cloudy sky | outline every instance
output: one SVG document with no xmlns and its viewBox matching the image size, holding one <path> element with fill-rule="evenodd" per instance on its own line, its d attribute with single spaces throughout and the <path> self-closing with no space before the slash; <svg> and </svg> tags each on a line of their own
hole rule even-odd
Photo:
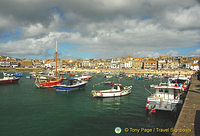
<svg viewBox="0 0 200 136">
<path fill-rule="evenodd" d="M 73 57 L 76 58 L 105 58 L 126 56 L 130 55 L 134 57 L 140 57 L 144 56 L 149 57 L 156 57 L 160 55 L 164 55 L 175 56 L 179 55 L 186 56 L 200 56 L 200 0 L 0 0 L 0 54 L 5 55 L 19 57 L 39 57 L 41 58 L 54 56 L 55 48 L 55 41 L 57 40 L 59 44 L 58 52 L 60 57 L 65 58 Z"/>
</svg>

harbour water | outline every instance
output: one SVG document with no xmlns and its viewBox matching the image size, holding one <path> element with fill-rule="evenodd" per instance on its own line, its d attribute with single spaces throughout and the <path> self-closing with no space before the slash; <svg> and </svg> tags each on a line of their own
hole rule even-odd
<svg viewBox="0 0 200 136">
<path fill-rule="evenodd" d="M 119 78 L 114 77 L 110 79 L 116 83 L 122 83 L 124 86 L 133 85 L 132 92 L 131 94 L 126 96 L 113 98 L 94 98 L 90 95 L 94 85 L 95 89 L 105 89 L 110 87 L 103 84 L 104 79 L 103 75 L 96 74 L 84 89 L 66 93 L 61 92 L 59 93 L 54 90 L 56 89 L 39 89 L 34 86 L 34 79 L 26 79 L 24 75 L 18 82 L 20 83 L 0 85 L 0 136 L 102 136 L 125 135 L 135 135 L 139 136 L 146 135 L 156 136 L 171 135 L 171 132 L 157 132 L 158 129 L 169 129 L 173 128 L 178 117 L 172 113 L 164 112 L 153 114 L 147 114 L 145 110 L 146 98 L 150 95 L 144 88 L 144 84 L 152 93 L 154 90 L 149 88 L 149 85 L 159 83 L 160 79 L 155 78 L 148 81 L 131 79 L 127 77 Z M 117 126 L 123 130 L 120 134 L 116 134 L 114 130 Z M 148 129 L 154 132 L 141 132 Z M 135 129 L 141 130 L 139 132 L 133 131 Z"/>
</svg>

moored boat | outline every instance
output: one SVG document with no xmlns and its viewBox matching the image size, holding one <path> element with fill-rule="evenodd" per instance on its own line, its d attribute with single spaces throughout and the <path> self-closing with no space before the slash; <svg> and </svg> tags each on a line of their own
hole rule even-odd
<svg viewBox="0 0 200 136">
<path fill-rule="evenodd" d="M 115 97 L 127 95 L 131 93 L 132 86 L 128 86 L 124 87 L 120 84 L 114 84 L 112 88 L 108 90 L 102 90 L 100 91 L 92 90 L 91 93 L 93 97 Z"/>
<path fill-rule="evenodd" d="M 13 76 L 18 77 L 23 77 L 23 75 L 21 74 L 16 74 L 18 73 L 14 74 L 13 75 Z"/>
<path fill-rule="evenodd" d="M 54 87 L 58 85 L 61 85 L 62 79 L 63 78 L 57 78 L 56 77 L 46 80 L 41 81 L 40 79 L 36 78 L 36 81 L 33 83 L 37 86 L 35 87 L 42 88 L 50 88 Z"/>
<path fill-rule="evenodd" d="M 56 66 L 55 77 L 53 76 L 54 77 L 50 77 L 46 80 L 39 80 L 41 79 L 36 76 L 36 79 L 34 83 L 38 88 L 51 88 L 61 84 L 62 80 L 63 82 L 63 77 L 62 76 L 58 77 L 57 76 L 57 40 L 56 43 Z M 41 72 L 39 73 L 43 73 L 45 72 Z"/>
<path fill-rule="evenodd" d="M 158 85 L 154 87 L 156 89 L 155 93 L 150 96 L 147 98 L 146 111 L 149 112 L 155 113 L 157 111 L 177 111 L 183 103 L 184 93 L 184 89 L 182 87 L 176 86 Z"/>
<path fill-rule="evenodd" d="M 104 84 L 109 85 L 113 85 L 114 83 L 110 81 L 106 81 L 105 83 L 104 81 Z"/>
<path fill-rule="evenodd" d="M 88 82 L 86 81 L 84 81 L 76 79 L 67 79 L 69 80 L 69 84 L 65 84 L 57 85 L 56 87 L 56 91 L 70 91 L 77 90 L 84 87 Z"/>
<path fill-rule="evenodd" d="M 179 75 L 179 76 L 172 78 L 168 78 L 168 84 L 171 86 L 178 86 L 183 87 L 185 91 L 188 89 L 190 83 L 190 79 L 182 75 Z"/>
<path fill-rule="evenodd" d="M 0 84 L 14 83 L 17 83 L 18 82 L 20 78 L 19 77 L 9 76 L 8 77 L 4 77 L 1 79 L 0 80 Z"/>
<path fill-rule="evenodd" d="M 87 81 L 91 80 L 92 76 L 90 75 L 83 75 L 80 77 L 78 77 L 75 79 Z"/>
</svg>

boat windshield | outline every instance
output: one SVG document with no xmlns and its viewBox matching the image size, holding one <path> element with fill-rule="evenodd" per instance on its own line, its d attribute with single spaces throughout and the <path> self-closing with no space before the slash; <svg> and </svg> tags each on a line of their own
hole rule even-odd
<svg viewBox="0 0 200 136">
<path fill-rule="evenodd" d="M 177 79 L 173 80 L 168 80 L 172 83 L 174 83 L 183 84 L 187 81 L 185 80 L 180 79 Z"/>
<path fill-rule="evenodd" d="M 113 86 L 115 87 L 113 88 L 117 90 L 119 88 L 117 86 Z"/>
</svg>

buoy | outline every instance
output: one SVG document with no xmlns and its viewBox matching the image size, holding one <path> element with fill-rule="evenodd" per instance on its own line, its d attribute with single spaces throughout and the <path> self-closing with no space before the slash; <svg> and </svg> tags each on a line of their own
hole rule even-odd
<svg viewBox="0 0 200 136">
<path fill-rule="evenodd" d="M 156 113 L 156 109 L 154 109 L 150 112 L 155 113 Z"/>
</svg>

